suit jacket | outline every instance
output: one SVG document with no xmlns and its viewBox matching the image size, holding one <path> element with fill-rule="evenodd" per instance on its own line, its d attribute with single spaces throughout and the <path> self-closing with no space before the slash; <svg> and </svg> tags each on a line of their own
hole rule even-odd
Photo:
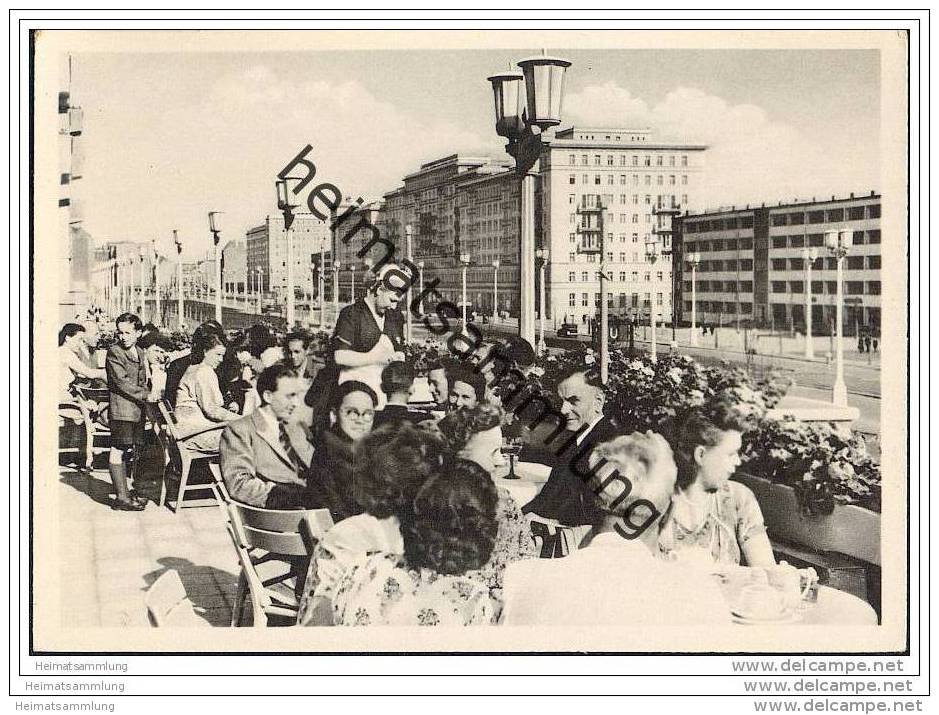
<svg viewBox="0 0 939 715">
<path fill-rule="evenodd" d="M 573 444 L 565 446 L 567 439 L 560 435 L 552 444 L 561 449 L 547 481 L 538 495 L 522 509 L 524 513 L 532 513 L 548 519 L 553 519 L 568 526 L 592 525 L 601 514 L 596 504 L 595 496 L 588 485 L 590 474 L 588 463 L 590 452 L 595 445 L 608 440 L 620 434 L 621 430 L 604 416 L 586 435 L 579 445 Z"/>
<path fill-rule="evenodd" d="M 277 419 L 263 407 L 246 416 L 229 424 L 223 432 L 220 443 L 220 459 L 222 475 L 231 497 L 237 501 L 262 508 L 299 508 L 302 504 L 302 495 L 306 482 L 306 473 L 312 457 L 313 449 L 299 424 L 287 424 L 288 438 L 301 463 L 298 470 L 292 463 L 280 442 Z"/>
<path fill-rule="evenodd" d="M 148 387 L 148 368 L 144 352 L 136 345 L 129 350 L 116 343 L 108 349 L 105 366 L 110 394 L 109 399 L 109 419 L 114 420 L 138 422 L 144 418 L 143 409 L 150 391 Z"/>
</svg>

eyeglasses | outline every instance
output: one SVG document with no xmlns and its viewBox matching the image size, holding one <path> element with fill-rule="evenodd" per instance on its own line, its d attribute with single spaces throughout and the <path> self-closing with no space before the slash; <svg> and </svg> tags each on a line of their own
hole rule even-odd
<svg viewBox="0 0 939 715">
<path fill-rule="evenodd" d="M 374 410 L 365 410 L 361 411 L 355 408 L 347 408 L 342 410 L 343 416 L 347 418 L 354 418 L 362 420 L 366 419 L 371 420 L 374 418 Z"/>
</svg>

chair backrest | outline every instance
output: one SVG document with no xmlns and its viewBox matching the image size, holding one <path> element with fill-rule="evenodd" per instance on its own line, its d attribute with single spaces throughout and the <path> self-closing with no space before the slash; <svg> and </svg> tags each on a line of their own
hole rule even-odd
<svg viewBox="0 0 939 715">
<path fill-rule="evenodd" d="M 314 545 L 334 523 L 328 509 L 294 510 L 271 510 L 258 508 L 230 500 L 227 505 L 233 530 L 237 538 L 245 548 L 259 548 L 274 554 L 301 556 L 310 554 Z"/>
<path fill-rule="evenodd" d="M 151 624 L 155 627 L 161 627 L 173 625 L 200 626 L 210 625 L 198 616 L 195 612 L 178 573 L 174 570 L 168 570 L 159 577 L 148 589 L 145 598 L 145 602 Z"/>
<path fill-rule="evenodd" d="M 228 505 L 232 500 L 223 479 L 220 464 L 215 461 L 210 461 L 209 466 L 215 485 L 216 492 L 224 505 Z M 228 511 L 226 508 L 226 515 Z"/>
<path fill-rule="evenodd" d="M 170 446 L 176 446 L 178 441 L 176 430 L 176 420 L 174 412 L 165 399 L 158 400 L 157 404 L 161 425 L 161 431 L 167 439 Z"/>
</svg>

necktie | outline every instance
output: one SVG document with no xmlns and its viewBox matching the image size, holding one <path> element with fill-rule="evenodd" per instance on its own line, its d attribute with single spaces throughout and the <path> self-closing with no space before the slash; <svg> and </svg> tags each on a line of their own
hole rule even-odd
<svg viewBox="0 0 939 715">
<path fill-rule="evenodd" d="M 296 471 L 299 471 L 302 463 L 291 442 L 286 429 L 286 424 L 283 422 L 279 422 L 279 440 L 293 467 Z"/>
</svg>

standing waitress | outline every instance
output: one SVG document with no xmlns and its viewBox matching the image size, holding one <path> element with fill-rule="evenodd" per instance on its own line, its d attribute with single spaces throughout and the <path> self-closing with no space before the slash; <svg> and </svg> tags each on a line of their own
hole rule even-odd
<svg viewBox="0 0 939 715">
<path fill-rule="evenodd" d="M 327 367 L 321 370 L 306 396 L 306 402 L 314 411 L 328 403 L 330 390 L 336 385 L 351 380 L 362 382 L 371 387 L 378 397 L 377 409 L 383 409 L 385 402 L 381 381 L 382 370 L 391 362 L 404 360 L 404 318 L 397 306 L 408 287 L 397 265 L 387 264 L 373 274 L 365 295 L 340 311 L 332 338 L 332 359 Z"/>
</svg>

